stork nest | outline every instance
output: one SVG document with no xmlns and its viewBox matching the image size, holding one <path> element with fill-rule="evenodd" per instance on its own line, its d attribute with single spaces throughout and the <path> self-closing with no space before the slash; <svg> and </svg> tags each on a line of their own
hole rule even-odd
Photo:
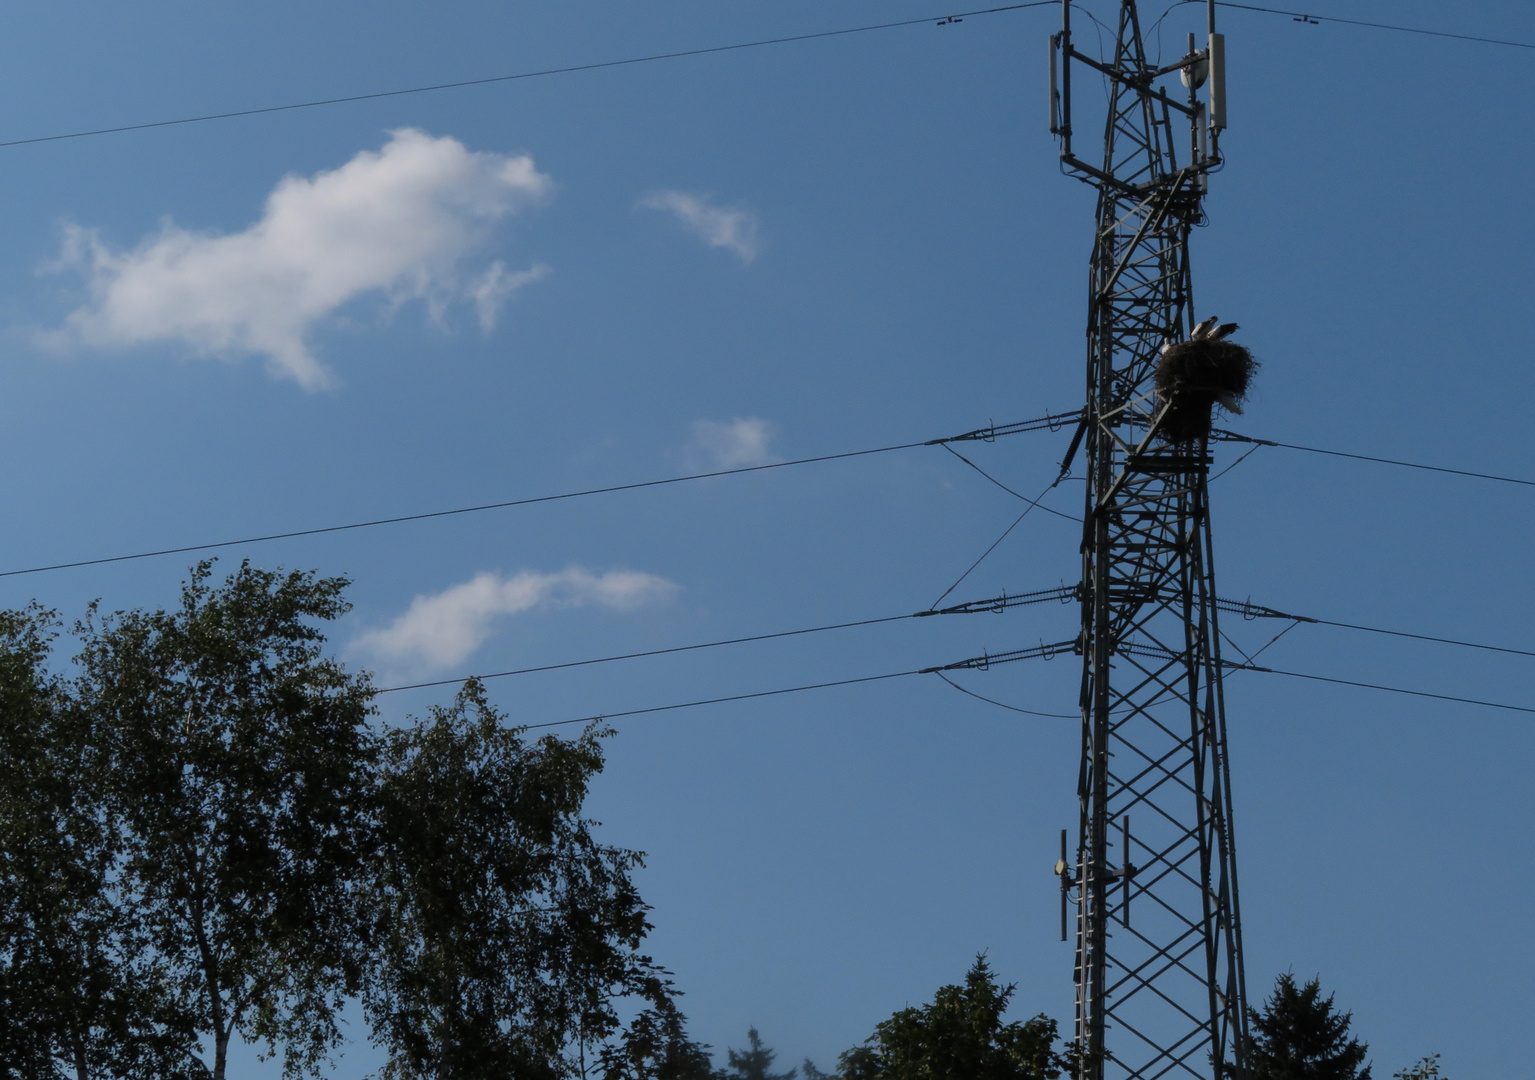
<svg viewBox="0 0 1535 1080">
<path fill-rule="evenodd" d="M 1161 355 L 1153 381 L 1158 397 L 1165 403 L 1171 403 L 1159 430 L 1161 437 L 1171 443 L 1191 442 L 1209 435 L 1212 424 L 1212 409 L 1222 397 L 1237 405 L 1245 398 L 1258 363 L 1248 349 L 1230 341 L 1209 336 L 1192 339 L 1167 347 Z"/>
</svg>

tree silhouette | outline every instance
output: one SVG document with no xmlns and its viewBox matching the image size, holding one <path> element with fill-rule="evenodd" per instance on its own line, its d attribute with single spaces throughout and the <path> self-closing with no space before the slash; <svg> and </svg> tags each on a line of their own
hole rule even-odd
<svg viewBox="0 0 1535 1080">
<path fill-rule="evenodd" d="M 978 956 L 963 984 L 940 987 L 931 1004 L 901 1010 L 877 1026 L 875 1033 L 864 1045 L 845 1052 L 839 1059 L 838 1075 L 843 1080 L 1054 1080 L 1070 1062 L 1055 1050 L 1056 1022 L 1041 1015 L 1023 1022 L 1002 1022 L 1015 988 L 999 985 L 984 956 Z"/>
<path fill-rule="evenodd" d="M 777 1053 L 763 1045 L 757 1029 L 750 1027 L 748 1031 L 749 1050 L 743 1051 L 728 1049 L 728 1065 L 719 1075 L 726 1080 L 794 1080 L 797 1070 L 791 1067 L 787 1073 L 774 1074 L 770 1070 Z"/>
<path fill-rule="evenodd" d="M 1274 992 L 1264 1004 L 1263 1011 L 1248 1010 L 1252 1033 L 1247 1045 L 1248 1065 L 1254 1080 L 1370 1080 L 1371 1070 L 1365 1062 L 1368 1045 L 1349 1035 L 1352 1013 L 1336 1011 L 1332 994 L 1323 999 L 1318 979 L 1314 978 L 1299 987 L 1290 972 L 1279 975 Z"/>
</svg>

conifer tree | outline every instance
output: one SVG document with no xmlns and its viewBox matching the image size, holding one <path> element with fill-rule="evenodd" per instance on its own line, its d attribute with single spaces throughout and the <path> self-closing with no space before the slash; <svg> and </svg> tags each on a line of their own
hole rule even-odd
<svg viewBox="0 0 1535 1080">
<path fill-rule="evenodd" d="M 727 1068 L 720 1073 L 722 1080 L 795 1080 L 797 1070 L 791 1067 L 785 1074 L 774 1074 L 770 1070 L 777 1053 L 764 1045 L 756 1028 L 751 1026 L 748 1031 L 749 1050 L 742 1051 L 729 1048 Z"/>
<path fill-rule="evenodd" d="M 1248 1066 L 1253 1080 L 1370 1080 L 1371 1068 L 1365 1061 L 1368 1045 L 1350 1036 L 1352 1013 L 1336 1011 L 1332 994 L 1323 998 L 1318 979 L 1314 978 L 1299 986 L 1289 972 L 1278 976 L 1274 992 L 1264 1004 L 1263 1011 L 1248 1010 L 1252 1033 L 1247 1045 Z"/>
</svg>

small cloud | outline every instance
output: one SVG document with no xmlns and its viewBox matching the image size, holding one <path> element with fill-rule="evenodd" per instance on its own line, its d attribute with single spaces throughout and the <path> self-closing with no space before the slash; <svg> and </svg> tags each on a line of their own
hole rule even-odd
<svg viewBox="0 0 1535 1080">
<path fill-rule="evenodd" d="M 525 285 L 543 278 L 551 272 L 551 267 L 541 263 L 521 271 L 509 271 L 501 260 L 496 260 L 482 276 L 471 286 L 469 293 L 473 300 L 482 331 L 487 334 L 494 330 L 502 303 Z"/>
<path fill-rule="evenodd" d="M 737 418 L 727 422 L 699 420 L 692 423 L 692 437 L 684 450 L 687 459 L 697 464 L 726 469 L 771 463 L 774 459 L 768 450 L 768 443 L 776 432 L 775 426 L 761 418 Z"/>
<path fill-rule="evenodd" d="M 759 251 L 758 234 L 759 220 L 752 212 L 739 208 L 724 208 L 712 206 L 705 197 L 679 191 L 665 190 L 651 193 L 640 200 L 639 207 L 670 212 L 686 228 L 710 246 L 730 249 L 743 263 L 752 263 Z"/>
<path fill-rule="evenodd" d="M 334 375 L 313 353 L 308 339 L 316 324 L 359 296 L 379 292 L 390 306 L 421 298 L 435 318 L 453 300 L 473 304 L 483 328 L 493 328 L 500 304 L 517 289 L 547 274 L 547 266 L 512 273 L 499 261 L 465 280 L 458 267 L 500 220 L 548 199 L 554 186 L 529 157 L 473 152 L 455 139 L 402 128 L 378 151 L 363 151 L 338 168 L 308 177 L 288 175 L 269 193 L 262 216 L 242 232 L 227 234 L 190 231 L 168 220 L 131 250 L 113 250 L 93 229 L 66 226 L 60 259 L 42 268 L 49 273 L 71 268 L 85 279 L 90 299 L 42 340 L 56 347 L 125 347 L 164 342 L 177 343 L 204 357 L 265 356 L 271 371 L 313 391 L 335 384 Z"/>
<path fill-rule="evenodd" d="M 619 611 L 630 611 L 671 597 L 679 589 L 675 583 L 648 573 L 616 569 L 600 575 L 574 565 L 555 574 L 524 571 L 510 577 L 487 571 L 436 594 L 416 596 L 407 611 L 385 628 L 364 633 L 352 642 L 352 647 L 398 669 L 417 671 L 445 670 L 462 663 L 490 636 L 494 619 L 536 609 L 596 605 Z"/>
</svg>

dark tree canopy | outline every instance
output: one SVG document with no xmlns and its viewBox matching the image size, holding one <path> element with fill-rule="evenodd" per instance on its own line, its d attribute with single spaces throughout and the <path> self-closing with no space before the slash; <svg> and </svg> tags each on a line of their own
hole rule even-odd
<svg viewBox="0 0 1535 1080">
<path fill-rule="evenodd" d="M 176 610 L 132 611 L 82 623 L 78 706 L 89 719 L 91 752 L 105 812 L 117 823 L 122 881 L 136 896 L 138 920 L 180 996 L 179 1008 L 213 1044 L 205 1063 L 216 1080 L 224 1076 L 229 1041 L 238 1034 L 281 1050 L 288 1075 L 316 1071 L 341 1036 L 334 1018 L 345 995 L 357 989 L 361 967 L 354 933 L 355 874 L 370 796 L 369 683 L 323 656 L 320 624 L 346 613 L 345 579 L 258 570 L 245 564 L 216 586 L 209 561 L 194 567 Z"/>
<path fill-rule="evenodd" d="M 791 1067 L 786 1073 L 776 1074 L 770 1070 L 777 1053 L 764 1045 L 756 1028 L 751 1026 L 748 1030 L 748 1049 L 741 1051 L 727 1049 L 727 1067 L 719 1073 L 721 1080 L 794 1080 L 797 1070 Z"/>
<path fill-rule="evenodd" d="M 1440 1054 L 1436 1053 L 1421 1059 L 1412 1066 L 1396 1072 L 1393 1076 L 1394 1080 L 1449 1080 L 1440 1070 Z"/>
<path fill-rule="evenodd" d="M 628 873 L 641 862 L 638 853 L 601 845 L 580 813 L 589 781 L 603 766 L 598 732 L 589 730 L 572 742 L 549 736 L 530 742 L 488 703 L 479 683 L 470 680 L 450 707 L 433 709 L 428 722 L 385 735 L 380 791 L 379 840 L 369 892 L 376 946 L 365 999 L 376 1037 L 391 1053 L 386 1075 L 401 1078 L 556 1078 L 579 1071 L 588 1050 L 600 1058 L 603 1044 L 622 1030 L 613 999 L 628 996 L 663 1006 L 670 1003 L 665 973 L 637 950 L 650 926 Z"/>
<path fill-rule="evenodd" d="M 695 1042 L 687 1035 L 684 1018 L 671 1001 L 662 1001 L 643 1012 L 630 1023 L 619 1038 L 604 1048 L 601 1056 L 603 1080 L 718 1080 L 706 1045 Z"/>
<path fill-rule="evenodd" d="M 1254 1080 L 1370 1080 L 1371 1071 L 1365 1060 L 1369 1046 L 1350 1036 L 1351 1013 L 1336 1011 L 1332 994 L 1323 998 L 1318 979 L 1314 978 L 1298 986 L 1290 973 L 1279 975 L 1274 991 L 1260 1011 L 1250 1010 L 1251 1037 L 1247 1047 L 1247 1060 Z"/>
<path fill-rule="evenodd" d="M 113 876 L 117 839 L 114 821 L 100 807 L 85 714 L 71 703 L 66 683 L 46 670 L 56 626 L 53 614 L 36 607 L 21 612 L 0 612 L 0 1076 L 38 1080 L 60 1076 L 174 1080 L 196 1069 L 190 1051 L 195 1037 L 185 1016 L 178 1012 L 165 975 Z"/>
<path fill-rule="evenodd" d="M 1041 1015 L 1026 1021 L 1006 1023 L 1002 1020 L 1016 987 L 999 985 L 984 956 L 980 956 L 967 974 L 964 984 L 940 987 L 931 1004 L 901 1010 L 877 1026 L 874 1034 L 864 1045 L 845 1052 L 839 1060 L 838 1075 L 844 1080 L 1054 1080 L 1070 1062 L 1056 1051 L 1057 1023 Z"/>
<path fill-rule="evenodd" d="M 600 844 L 582 810 L 591 778 L 602 769 L 601 732 L 527 740 L 471 680 L 451 705 L 391 729 L 374 726 L 371 683 L 325 655 L 323 626 L 346 612 L 345 579 L 240 567 L 220 583 L 207 562 L 195 566 L 173 610 L 90 614 L 74 628 L 82 646 L 70 679 L 49 672 L 56 619 L 42 609 L 0 613 L 0 1080 L 223 1080 L 232 1039 L 254 1041 L 281 1059 L 286 1076 L 319 1075 L 341 1041 L 340 1010 L 358 997 L 394 1080 L 572 1080 L 713 1080 L 707 1049 L 689 1039 L 667 973 L 640 950 L 651 925 L 632 878 L 641 854 Z"/>
</svg>

